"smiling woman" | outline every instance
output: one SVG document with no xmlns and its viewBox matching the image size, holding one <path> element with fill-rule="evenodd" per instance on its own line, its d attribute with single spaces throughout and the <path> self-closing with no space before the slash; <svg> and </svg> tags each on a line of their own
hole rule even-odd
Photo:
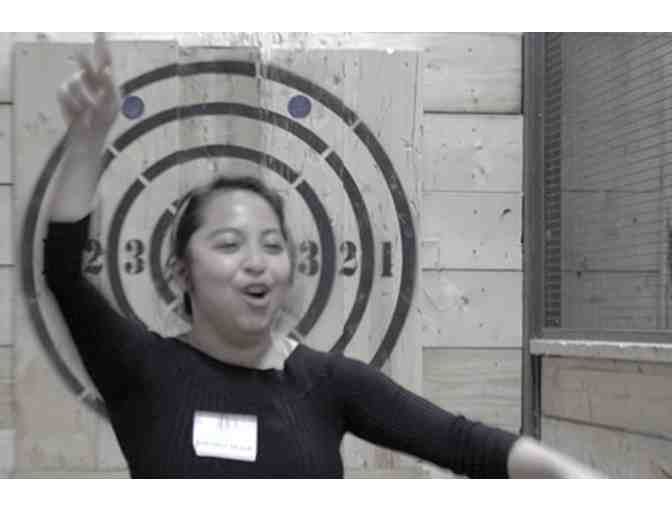
<svg viewBox="0 0 672 510">
<path fill-rule="evenodd" d="M 220 177 L 208 185 L 193 190 L 184 197 L 176 217 L 172 247 L 175 259 L 173 270 L 184 295 L 185 313 L 192 319 L 192 330 L 188 337 L 191 343 L 217 359 L 255 368 L 282 368 L 286 354 L 294 349 L 296 342 L 283 336 L 277 337 L 272 335 L 273 320 L 285 299 L 292 280 L 294 252 L 285 221 L 281 197 L 258 180 L 252 177 L 234 178 Z M 227 349 L 227 345 L 236 345 L 235 349 Z"/>
<path fill-rule="evenodd" d="M 279 197 L 255 179 L 218 179 L 187 194 L 178 206 L 173 235 L 174 273 L 186 299 L 192 327 L 187 340 L 155 333 L 140 322 L 119 315 L 82 273 L 82 252 L 86 242 L 93 198 L 101 176 L 101 152 L 120 107 L 119 93 L 112 78 L 110 52 L 103 37 L 98 36 L 94 47 L 95 63 L 80 55 L 81 70 L 61 88 L 60 103 L 69 128 L 65 152 L 57 175 L 44 253 L 46 283 L 51 289 L 84 364 L 100 392 L 132 477 L 343 477 L 340 443 L 348 432 L 373 443 L 414 455 L 460 474 L 476 477 L 536 476 L 589 477 L 596 473 L 530 440 L 447 412 L 409 391 L 373 367 L 335 352 L 322 352 L 272 332 L 273 317 L 282 304 L 293 279 L 293 250 Z"/>
</svg>

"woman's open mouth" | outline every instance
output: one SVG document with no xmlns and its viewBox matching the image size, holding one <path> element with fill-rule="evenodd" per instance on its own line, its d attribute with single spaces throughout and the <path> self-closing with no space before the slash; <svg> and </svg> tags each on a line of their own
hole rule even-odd
<svg viewBox="0 0 672 510">
<path fill-rule="evenodd" d="M 242 291 L 245 301 L 256 307 L 266 307 L 270 302 L 270 287 L 264 284 L 252 284 L 244 287 Z"/>
</svg>

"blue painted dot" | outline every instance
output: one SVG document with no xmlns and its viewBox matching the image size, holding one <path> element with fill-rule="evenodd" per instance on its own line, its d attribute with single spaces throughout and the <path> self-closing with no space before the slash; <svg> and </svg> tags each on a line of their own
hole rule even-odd
<svg viewBox="0 0 672 510">
<path fill-rule="evenodd" d="M 122 113 L 129 119 L 136 119 L 143 115 L 144 111 L 144 102 L 140 97 L 136 96 L 127 96 L 123 102 L 122 109 Z"/>
<path fill-rule="evenodd" d="M 305 118 L 310 114 L 311 110 L 311 102 L 309 98 L 303 95 L 296 95 L 291 98 L 288 105 L 288 110 L 291 116 L 295 118 Z"/>
</svg>

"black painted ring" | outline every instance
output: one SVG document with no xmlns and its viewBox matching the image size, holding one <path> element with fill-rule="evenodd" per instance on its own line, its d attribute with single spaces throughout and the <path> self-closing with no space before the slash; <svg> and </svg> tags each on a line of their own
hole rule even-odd
<svg viewBox="0 0 672 510">
<path fill-rule="evenodd" d="M 417 240 L 410 206 L 391 162 L 379 142 L 364 123 L 360 122 L 353 130 L 367 148 L 376 162 L 387 184 L 395 206 L 402 243 L 402 269 L 399 294 L 392 317 L 381 343 L 370 364 L 379 368 L 388 360 L 409 312 L 416 281 L 417 259 Z M 21 254 L 23 261 L 21 279 L 29 313 L 41 341 L 55 370 L 60 374 L 68 388 L 76 394 L 81 395 L 84 389 L 70 371 L 56 350 L 38 302 L 34 258 L 34 245 L 40 210 L 48 187 L 62 157 L 68 134 L 66 134 L 51 152 L 43 170 L 36 183 L 32 199 L 28 205 L 21 236 Z M 201 62 L 184 65 L 174 64 L 156 69 L 128 81 L 121 86 L 122 94 L 126 95 L 153 82 L 178 76 L 207 73 L 225 73 L 256 77 L 256 67 L 254 63 L 237 61 L 218 61 L 214 62 Z M 349 126 L 354 126 L 357 116 L 338 98 L 326 90 L 295 74 L 274 66 L 261 65 L 262 77 L 290 86 L 312 97 L 336 114 Z M 105 415 L 104 405 L 87 395 L 82 399 L 99 413 Z M 343 346 L 342 340 L 349 332 L 346 327 L 337 345 Z M 105 154 L 103 161 L 109 163 L 111 152 Z"/>
<path fill-rule="evenodd" d="M 177 120 L 203 115 L 234 115 L 270 123 L 293 134 L 318 154 L 323 154 L 329 146 L 318 136 L 295 121 L 275 112 L 239 103 L 215 102 L 176 107 L 159 112 L 137 124 L 119 136 L 112 145 L 119 154 L 135 140 L 159 126 Z M 374 240 L 368 211 L 363 198 L 351 174 L 336 153 L 332 152 L 325 160 L 336 176 L 341 182 L 355 213 L 362 253 L 371 253 L 372 257 L 362 257 L 360 277 L 355 299 L 340 336 L 331 349 L 343 352 L 351 340 L 365 312 L 374 279 Z M 144 178 L 150 181 L 168 165 L 172 166 L 179 163 L 175 154 L 164 158 L 161 165 L 155 164 L 143 173 Z M 111 281 L 112 287 L 119 306 L 127 310 L 131 308 L 126 302 L 120 281 Z M 118 240 L 109 236 L 108 245 L 108 260 L 116 265 L 116 258 L 110 260 L 110 256 L 116 257 Z M 116 156 L 108 150 L 104 156 L 103 169 L 105 170 Z M 140 193 L 145 184 L 137 180 L 127 192 Z M 123 216 L 118 211 L 113 217 L 113 222 L 123 222 Z M 274 170 L 282 175 L 284 167 L 280 166 Z M 304 332 L 306 324 L 302 319 L 300 326 Z M 320 316 L 313 316 L 309 319 L 314 323 Z M 299 192 L 305 181 L 296 187 Z M 322 293 L 328 292 L 325 288 Z"/>
<path fill-rule="evenodd" d="M 306 336 L 322 313 L 327 304 L 333 288 L 335 273 L 335 245 L 334 234 L 326 211 L 313 190 L 305 181 L 296 188 L 310 210 L 316 224 L 322 250 L 322 268 L 318 285 L 318 289 L 303 317 L 295 329 L 300 336 Z M 158 161 L 144 172 L 143 176 L 150 182 L 178 164 L 209 157 L 228 157 L 242 159 L 262 164 L 279 175 L 291 184 L 297 180 L 298 174 L 283 162 L 273 157 L 251 149 L 233 145 L 207 145 L 173 153 Z M 143 181 L 136 180 L 126 192 L 120 201 L 113 215 L 113 220 L 109 228 L 107 244 L 107 257 L 111 287 L 115 298 L 123 313 L 137 320 L 141 320 L 134 312 L 124 293 L 120 275 L 118 258 L 120 235 L 124 220 L 136 199 L 145 188 Z M 163 234 L 155 227 L 150 246 L 150 257 L 154 285 L 160 295 L 168 297 L 167 293 L 171 293 L 155 264 L 160 268 L 160 240 Z M 165 212 L 159 222 L 164 233 L 170 222 L 162 219 L 167 216 Z"/>
</svg>

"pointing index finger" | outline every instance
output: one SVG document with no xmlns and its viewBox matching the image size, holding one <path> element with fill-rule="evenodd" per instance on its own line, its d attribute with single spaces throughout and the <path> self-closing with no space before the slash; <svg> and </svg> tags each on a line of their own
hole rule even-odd
<svg viewBox="0 0 672 510">
<path fill-rule="evenodd" d="M 107 42 L 107 39 L 104 33 L 96 33 L 94 40 L 94 61 L 97 73 L 99 73 L 107 67 L 112 67 L 112 58 L 109 46 Z"/>
</svg>

